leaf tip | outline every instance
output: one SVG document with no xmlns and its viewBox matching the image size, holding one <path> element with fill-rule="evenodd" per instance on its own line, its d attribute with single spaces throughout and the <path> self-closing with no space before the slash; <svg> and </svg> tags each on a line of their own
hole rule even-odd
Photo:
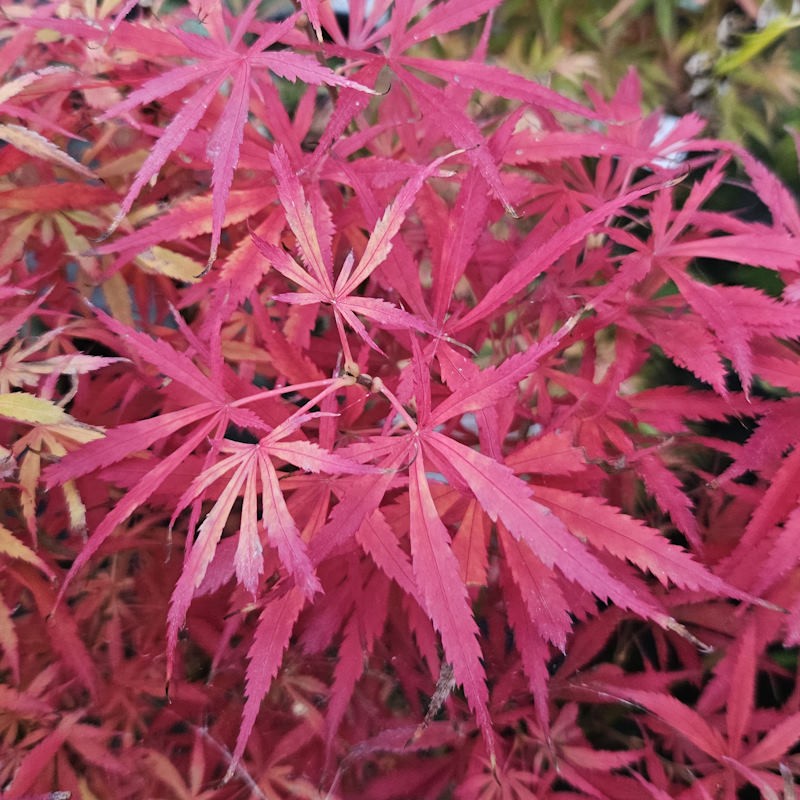
<svg viewBox="0 0 800 800">
<path fill-rule="evenodd" d="M 714 647 L 704 642 L 693 634 L 683 625 L 672 617 L 665 626 L 669 630 L 673 631 L 683 638 L 691 643 L 701 652 L 705 654 L 709 654 L 714 652 Z"/>
<path fill-rule="evenodd" d="M 237 769 L 237 764 L 232 761 L 229 766 L 220 784 L 221 786 L 225 786 L 231 781 L 235 774 Z"/>
<path fill-rule="evenodd" d="M 102 243 L 111 237 L 116 231 L 124 218 L 124 214 L 121 212 L 116 215 L 107 229 L 94 240 L 97 243 Z"/>
</svg>

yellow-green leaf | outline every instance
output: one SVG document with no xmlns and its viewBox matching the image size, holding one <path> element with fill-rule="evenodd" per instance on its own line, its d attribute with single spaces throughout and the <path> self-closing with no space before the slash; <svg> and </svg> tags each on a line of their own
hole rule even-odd
<svg viewBox="0 0 800 800">
<path fill-rule="evenodd" d="M 21 75 L 14 79 L 0 86 L 0 104 L 4 103 L 21 92 L 30 84 L 46 76 L 55 74 L 72 72 L 69 68 L 61 66 L 62 67 L 48 67 Z"/>
<path fill-rule="evenodd" d="M 193 283 L 199 279 L 205 267 L 189 257 L 159 246 L 155 246 L 136 256 L 135 261 L 138 265 L 149 271 L 164 275 L 184 282 Z"/>
<path fill-rule="evenodd" d="M 28 423 L 40 425 L 49 425 L 73 421 L 71 417 L 61 408 L 51 401 L 33 396 L 25 392 L 14 392 L 10 393 L 0 394 L 0 415 L 9 418 Z"/>
<path fill-rule="evenodd" d="M 714 66 L 716 74 L 722 76 L 730 74 L 751 60 L 791 30 L 800 26 L 800 16 L 782 16 L 772 21 L 761 30 L 743 36 L 741 45 L 734 51 L 721 57 Z"/>
<path fill-rule="evenodd" d="M 18 125 L 10 124 L 1 124 L 0 129 L 0 139 L 4 140 L 21 151 L 31 156 L 43 159 L 74 171 L 89 179 L 97 178 L 93 172 L 74 159 L 52 142 L 40 134 Z"/>
<path fill-rule="evenodd" d="M 21 541 L 9 530 L 0 523 L 0 554 L 12 558 L 21 560 L 36 566 L 50 578 L 54 580 L 55 574 L 37 554 Z"/>
</svg>

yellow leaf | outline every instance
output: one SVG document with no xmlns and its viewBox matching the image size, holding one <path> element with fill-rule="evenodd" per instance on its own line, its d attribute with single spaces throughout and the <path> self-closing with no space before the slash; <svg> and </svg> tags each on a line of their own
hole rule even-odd
<svg viewBox="0 0 800 800">
<path fill-rule="evenodd" d="M 22 258 L 25 248 L 26 241 L 41 219 L 39 214 L 32 213 L 26 215 L 7 229 L 5 240 L 0 248 L 0 267 L 5 267 L 18 258 Z"/>
<path fill-rule="evenodd" d="M 77 172 L 88 179 L 92 179 L 96 177 L 90 170 L 67 154 L 46 138 L 38 133 L 14 124 L 1 124 L 0 129 L 0 139 L 4 140 L 26 154 L 46 160 Z"/>
<path fill-rule="evenodd" d="M 82 444 L 104 437 L 103 429 L 86 425 L 71 418 L 69 424 L 57 424 L 48 427 L 48 433 L 66 440 Z M 57 452 L 55 444 L 51 444 L 50 448 L 54 455 L 62 455 L 63 453 Z"/>
<path fill-rule="evenodd" d="M 19 473 L 19 484 L 22 491 L 19 498 L 21 509 L 29 531 L 36 542 L 37 529 L 36 518 L 36 495 L 41 469 L 41 457 L 38 449 L 29 448 L 20 460 Z M 36 438 L 41 440 L 41 436 Z"/>
<path fill-rule="evenodd" d="M 199 279 L 203 271 L 203 265 L 188 257 L 159 246 L 155 246 L 135 257 L 135 261 L 138 265 L 149 271 L 164 275 L 184 282 L 193 283 Z"/>
<path fill-rule="evenodd" d="M 120 272 L 116 272 L 106 281 L 102 285 L 102 290 L 112 317 L 130 327 L 135 327 L 132 305 L 128 287 Z"/>
<path fill-rule="evenodd" d="M 5 652 L 6 659 L 9 664 L 15 685 L 20 683 L 20 671 L 18 637 L 13 623 L 11 610 L 4 602 L 2 596 L 0 596 L 0 646 Z"/>
<path fill-rule="evenodd" d="M 48 67 L 37 71 L 26 73 L 0 86 L 0 103 L 4 103 L 22 91 L 29 85 L 35 81 L 48 75 L 71 72 L 68 67 Z"/>
<path fill-rule="evenodd" d="M 4 555 L 10 558 L 18 559 L 34 565 L 47 575 L 50 579 L 55 579 L 55 574 L 37 554 L 21 541 L 9 530 L 0 523 L 0 554 Z"/>
<path fill-rule="evenodd" d="M 61 486 L 64 495 L 70 521 L 70 529 L 74 531 L 80 531 L 85 533 L 87 527 L 86 518 L 86 509 L 75 484 L 73 481 L 68 481 Z"/>
<path fill-rule="evenodd" d="M 28 423 L 40 425 L 49 425 L 73 421 L 71 417 L 61 408 L 51 401 L 36 397 L 25 392 L 15 392 L 13 393 L 0 394 L 0 415 L 9 418 Z"/>
</svg>

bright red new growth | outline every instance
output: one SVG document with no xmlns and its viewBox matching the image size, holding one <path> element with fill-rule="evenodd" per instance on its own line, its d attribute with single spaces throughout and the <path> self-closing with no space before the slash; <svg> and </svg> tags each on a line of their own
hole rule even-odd
<svg viewBox="0 0 800 800">
<path fill-rule="evenodd" d="M 700 137 L 702 122 L 691 115 L 667 128 L 661 115 L 641 112 L 637 77 L 630 73 L 614 98 L 583 107 L 485 60 L 493 0 L 351 2 L 347 34 L 327 3 L 305 0 L 286 18 L 266 18 L 263 4 L 202 0 L 173 4 L 52 4 L 22 0 L 0 14 L 0 206 L 6 233 L 0 245 L 0 477 L 3 487 L 0 534 L 0 795 L 4 798 L 463 798 L 793 798 L 800 720 L 796 648 L 800 641 L 800 394 L 798 286 L 800 215 L 788 191 L 747 151 Z M 459 29 L 475 49 L 469 61 L 438 59 L 446 35 Z M 719 188 L 750 182 L 746 216 L 723 204 Z"/>
</svg>

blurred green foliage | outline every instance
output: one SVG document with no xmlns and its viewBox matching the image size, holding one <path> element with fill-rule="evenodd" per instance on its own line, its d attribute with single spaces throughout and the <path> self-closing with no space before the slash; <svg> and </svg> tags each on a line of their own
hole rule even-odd
<svg viewBox="0 0 800 800">
<path fill-rule="evenodd" d="M 793 0 L 740 0 L 739 4 L 712 0 L 506 0 L 497 10 L 491 45 L 494 58 L 511 69 L 532 75 L 556 90 L 582 100 L 585 96 L 583 86 L 588 82 L 609 97 L 628 68 L 634 65 L 641 78 L 646 106 L 680 114 L 695 110 L 709 121 L 708 135 L 739 141 L 779 173 L 788 184 L 799 190 L 797 151 L 791 131 L 800 129 L 800 2 Z"/>
</svg>

